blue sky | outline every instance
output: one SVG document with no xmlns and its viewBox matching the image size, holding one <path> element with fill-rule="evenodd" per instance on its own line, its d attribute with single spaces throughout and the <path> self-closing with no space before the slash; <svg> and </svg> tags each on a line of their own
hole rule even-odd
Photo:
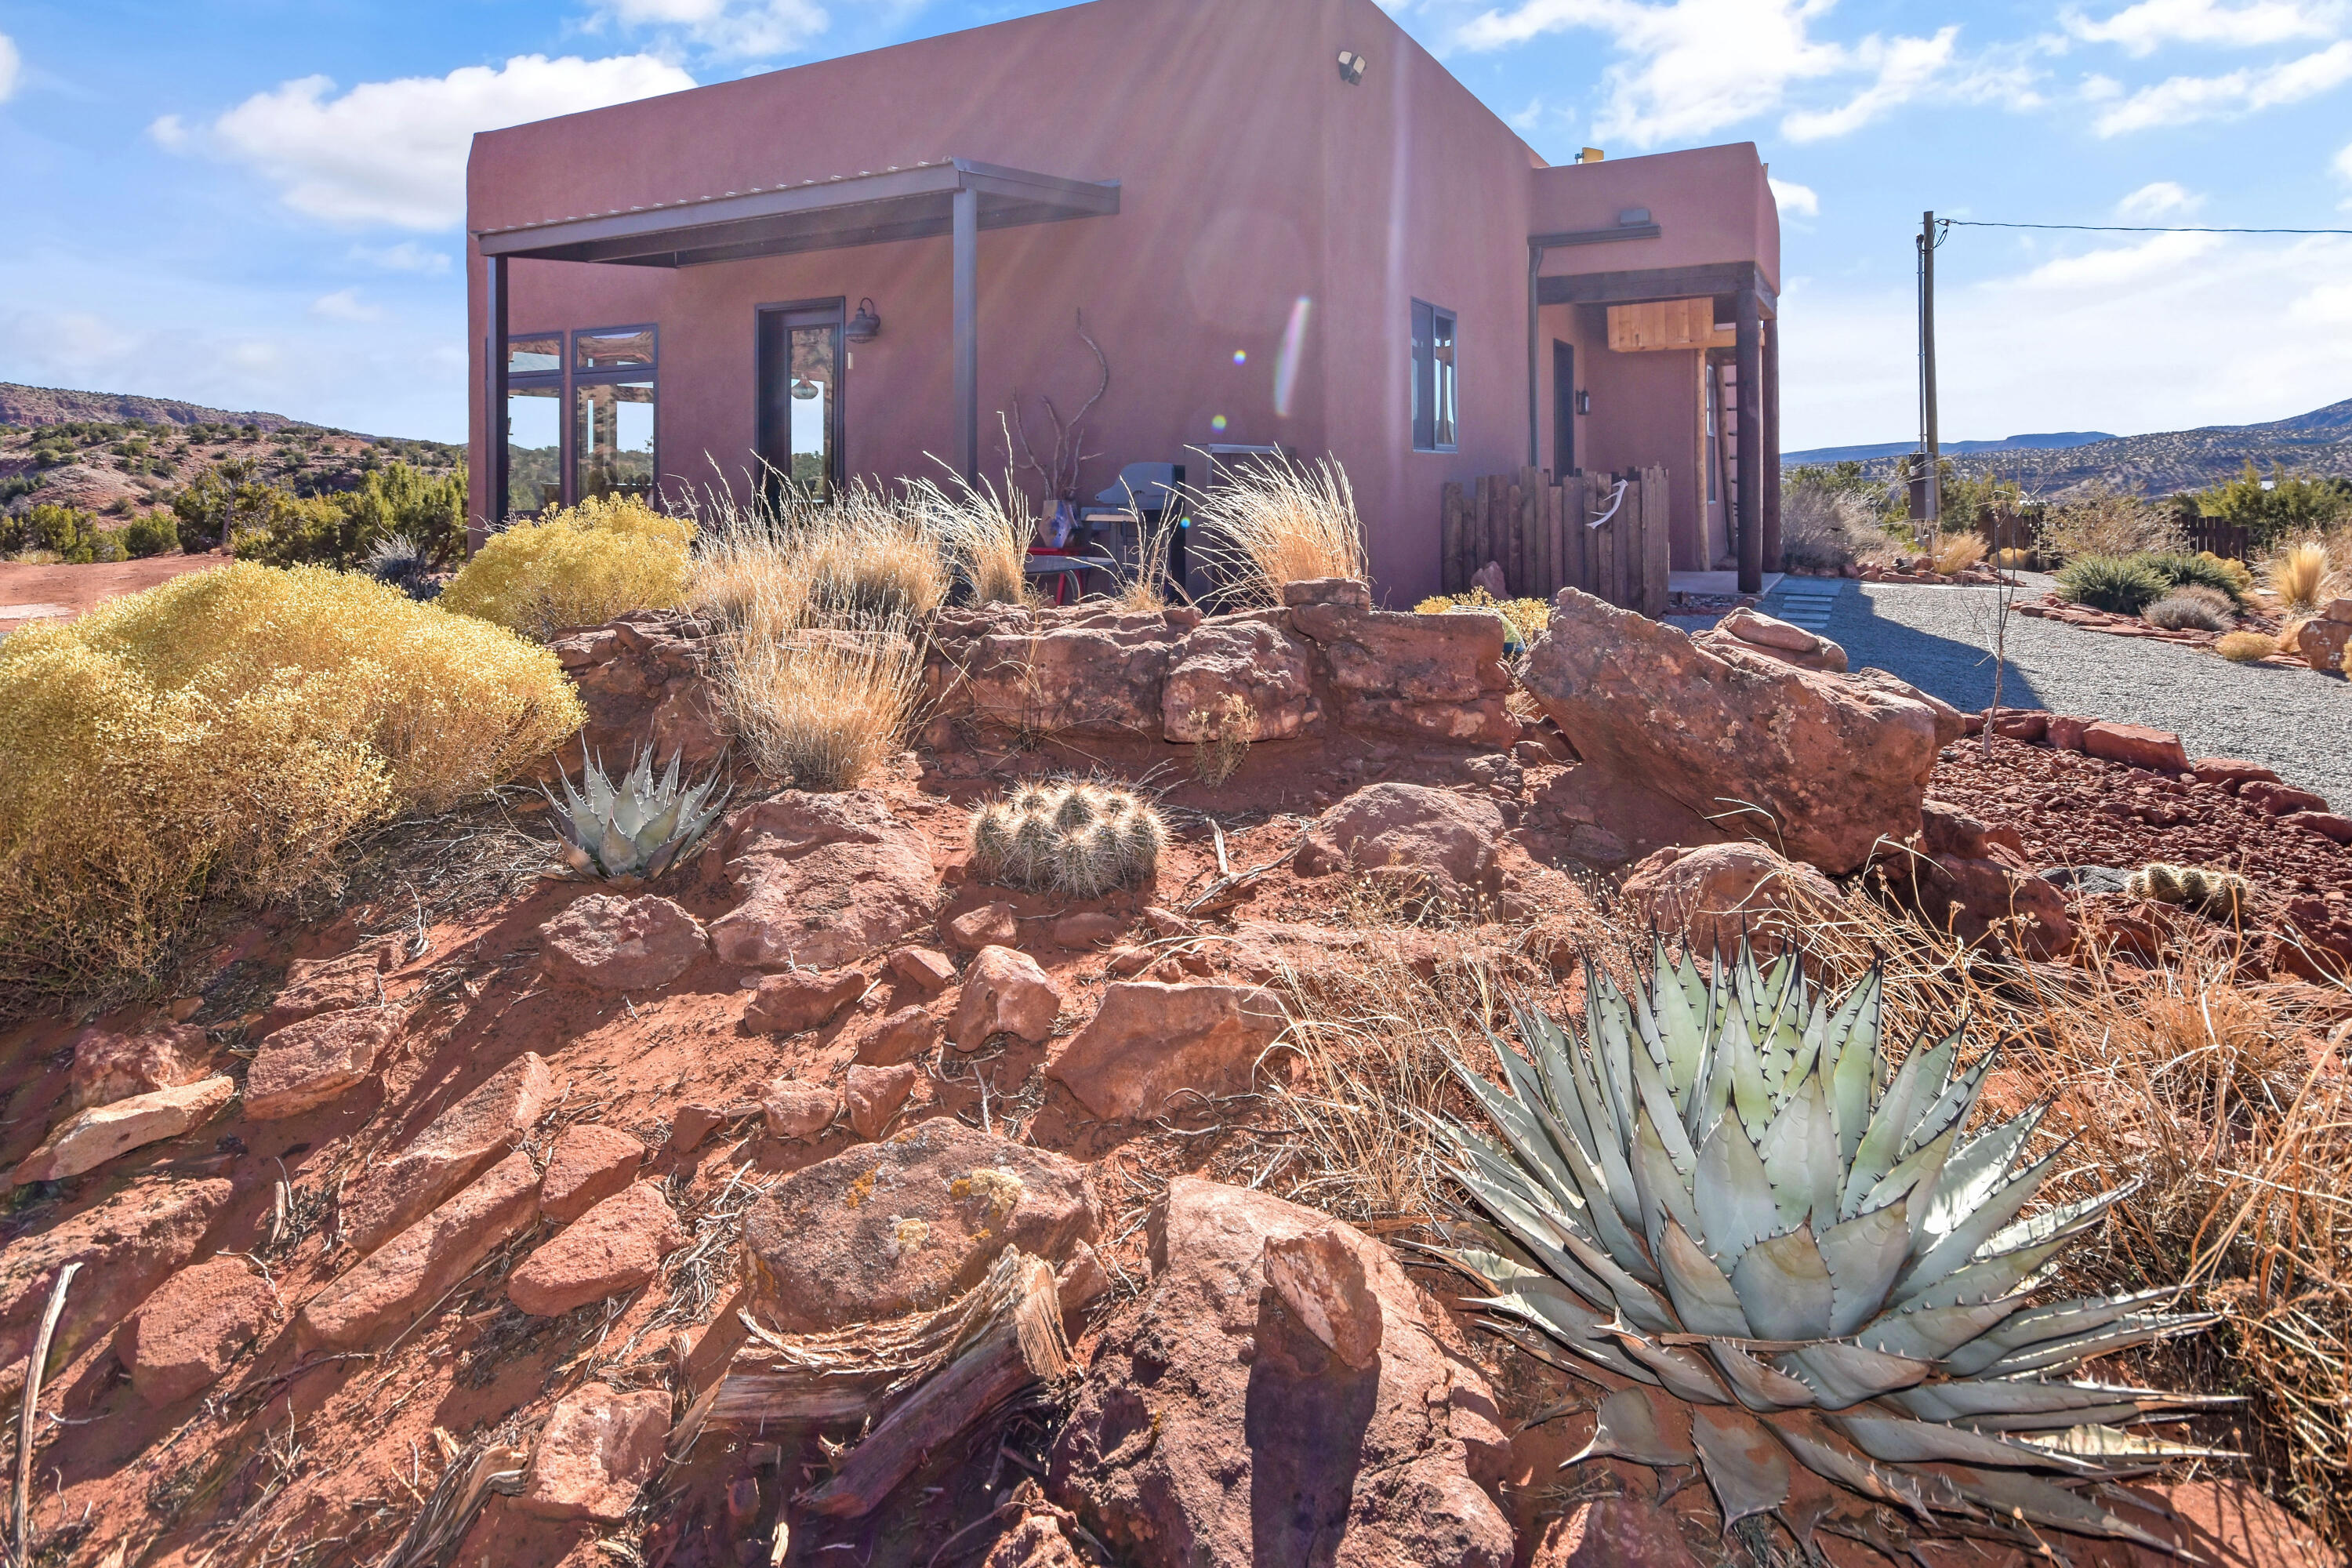
<svg viewBox="0 0 2352 1568">
<path fill-rule="evenodd" d="M 461 171 L 470 132 L 1048 8 L 927 0 L 0 0 L 0 379 L 174 396 L 389 434 L 463 437 Z M 1924 207 L 1958 218 L 2352 228 L 2352 0 L 2086 0 L 2078 5 L 1907 0 L 1391 0 L 1396 16 L 1551 161 L 1591 143 L 1618 155 L 1740 139 L 1759 142 L 1782 192 L 1787 446 L 1904 439 L 1914 432 L 1911 234 Z M 2081 427 L 2126 432 L 2275 418 L 2352 395 L 2352 238 L 2047 233 L 1959 228 L 1940 253 L 1944 427 L 1948 438 Z"/>
</svg>

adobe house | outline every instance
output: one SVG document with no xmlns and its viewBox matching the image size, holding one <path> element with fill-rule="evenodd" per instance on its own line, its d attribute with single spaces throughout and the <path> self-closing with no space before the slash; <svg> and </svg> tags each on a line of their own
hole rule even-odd
<svg viewBox="0 0 2352 1568">
<path fill-rule="evenodd" d="M 473 509 L 477 523 L 616 488 L 676 498 L 722 483 L 745 495 L 761 461 L 808 484 L 1005 471 L 998 418 L 1019 393 L 1036 437 L 1045 394 L 1066 414 L 1095 390 L 1099 370 L 1076 329 L 1079 311 L 1110 373 L 1087 433 L 1087 499 L 1133 462 L 1184 462 L 1216 446 L 1272 446 L 1342 461 L 1354 484 L 1381 595 L 1399 604 L 1436 589 L 1441 486 L 1523 467 L 1600 472 L 1662 463 L 1670 472 L 1673 567 L 1777 566 L 1777 208 L 1752 143 L 1550 167 L 1370 0 L 1096 0 L 1063 10 L 477 136 L 468 168 Z"/>
</svg>

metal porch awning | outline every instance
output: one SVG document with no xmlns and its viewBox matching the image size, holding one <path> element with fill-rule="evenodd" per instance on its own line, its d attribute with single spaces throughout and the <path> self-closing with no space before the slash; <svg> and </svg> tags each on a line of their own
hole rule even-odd
<svg viewBox="0 0 2352 1568">
<path fill-rule="evenodd" d="M 507 491 L 507 409 L 509 315 L 509 266 L 515 259 L 677 268 L 946 236 L 952 240 L 953 331 L 958 442 L 967 479 L 979 477 L 977 237 L 980 231 L 1114 215 L 1119 211 L 1120 182 L 1080 180 L 957 157 L 932 163 L 479 231 L 475 241 L 490 266 L 490 395 L 497 472 L 494 505 L 503 516 Z"/>
</svg>

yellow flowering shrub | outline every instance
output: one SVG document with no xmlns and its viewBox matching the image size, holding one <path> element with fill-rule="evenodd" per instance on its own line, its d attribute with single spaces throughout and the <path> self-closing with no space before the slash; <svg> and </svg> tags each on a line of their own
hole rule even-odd
<svg viewBox="0 0 2352 1568">
<path fill-rule="evenodd" d="M 626 611 L 677 606 L 687 596 L 695 526 L 688 520 L 664 516 L 638 498 L 597 498 L 509 528 L 492 536 L 450 583 L 437 603 L 446 609 L 488 621 L 542 641 L 563 628 L 599 625 Z"/>
</svg>

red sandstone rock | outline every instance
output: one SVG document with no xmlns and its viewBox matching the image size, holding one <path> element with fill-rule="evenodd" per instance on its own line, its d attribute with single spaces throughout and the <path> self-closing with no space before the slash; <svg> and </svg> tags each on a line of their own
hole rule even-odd
<svg viewBox="0 0 2352 1568">
<path fill-rule="evenodd" d="M 794 970 L 762 977 L 745 1012 L 745 1023 L 752 1028 L 773 1034 L 789 1035 L 821 1027 L 844 1005 L 863 994 L 872 983 L 870 973 L 860 967 L 824 972 Z"/>
<path fill-rule="evenodd" d="M 689 1103 L 681 1106 L 674 1112 L 665 1149 L 675 1156 L 689 1153 L 713 1132 L 730 1120 L 726 1107 L 699 1103 Z"/>
<path fill-rule="evenodd" d="M 180 1023 L 173 1023 L 128 1036 L 90 1026 L 79 1032 L 70 1043 L 73 1053 L 68 1095 L 69 1108 L 79 1110 L 197 1081 L 210 1074 L 211 1045 L 204 1028 Z"/>
<path fill-rule="evenodd" d="M 536 1217 L 538 1177 L 529 1154 L 517 1151 L 442 1205 L 386 1241 L 304 1304 L 298 1320 L 298 1338 L 307 1348 L 366 1349 L 403 1331 L 491 1251 L 528 1227 Z"/>
<path fill-rule="evenodd" d="M 1848 669 L 1847 654 L 1838 644 L 1791 624 L 1747 608 L 1737 608 L 1715 625 L 1693 639 L 1705 646 L 1728 641 L 1796 667 L 1842 674 Z"/>
<path fill-rule="evenodd" d="M 1119 1560 L 1146 1568 L 1322 1561 L 1343 1540 L 1346 1563 L 1503 1568 L 1514 1559 L 1510 1524 L 1471 1475 L 1471 1440 L 1498 1447 L 1492 1394 L 1444 1321 L 1382 1248 L 1343 1224 L 1261 1194 L 1179 1175 L 1152 1217 L 1150 1289 L 1111 1317 L 1055 1449 L 1051 1486 L 1057 1501 L 1085 1509 Z M 1328 1228 L 1357 1258 L 1382 1323 L 1377 1357 L 1360 1369 L 1333 1354 L 1266 1286 L 1268 1246 Z"/>
<path fill-rule="evenodd" d="M 802 1141 L 817 1137 L 834 1121 L 840 1105 L 839 1096 L 831 1089 L 782 1078 L 769 1085 L 761 1100 L 767 1129 L 775 1136 Z"/>
<path fill-rule="evenodd" d="M 79 1111 L 52 1130 L 47 1142 L 18 1164 L 12 1174 L 14 1184 L 61 1180 L 86 1173 L 131 1150 L 179 1136 L 206 1122 L 236 1097 L 236 1084 L 227 1076 L 217 1076 L 188 1084 L 120 1100 Z"/>
<path fill-rule="evenodd" d="M 1582 1502 L 1570 1514 L 1552 1522 L 1538 1546 L 1529 1568 L 1700 1568 L 1668 1511 L 1637 1497 L 1627 1496 Z"/>
<path fill-rule="evenodd" d="M 2237 794 L 2241 799 L 2274 816 L 2283 816 L 2291 813 L 2327 811 L 2328 803 L 2320 795 L 2275 781 L 2251 781 L 2241 784 Z"/>
<path fill-rule="evenodd" d="M 1058 946 L 1072 949 L 1088 949 L 1117 942 L 1127 931 L 1128 923 L 1116 916 L 1101 911 L 1080 911 L 1062 916 L 1051 928 L 1052 940 Z"/>
<path fill-rule="evenodd" d="M 2026 742 L 2042 742 L 2047 735 L 2051 716 L 2044 710 L 2002 710 L 1994 719 L 1994 729 L 1997 735 Z"/>
<path fill-rule="evenodd" d="M 1051 1514 L 1032 1513 L 1022 1516 L 1014 1525 L 994 1542 L 978 1568 L 1086 1568 L 1091 1559 L 1080 1555 L 1056 1517 Z"/>
<path fill-rule="evenodd" d="M 663 1463 L 670 1427 L 670 1394 L 655 1388 L 620 1394 L 604 1384 L 585 1384 L 559 1401 L 539 1439 L 516 1508 L 540 1518 L 617 1523 L 625 1518 L 637 1495 Z"/>
<path fill-rule="evenodd" d="M 1035 611 L 992 605 L 988 610 L 940 616 L 940 640 L 954 647 L 962 669 L 958 697 L 982 721 L 998 728 L 1080 736 L 1154 737 L 1161 733 L 1164 679 L 1187 627 L 1161 613 L 1089 608 Z"/>
<path fill-rule="evenodd" d="M 385 1049 L 402 1029 L 403 1015 L 390 1008 L 366 1007 L 318 1014 L 281 1028 L 262 1038 L 249 1068 L 244 1090 L 244 1114 L 255 1121 L 287 1120 L 333 1101 L 369 1079 Z"/>
<path fill-rule="evenodd" d="M 1825 909 L 1834 909 L 1841 900 L 1836 887 L 1812 867 L 1786 859 L 1761 844 L 1724 844 L 1661 849 L 1638 864 L 1622 887 L 1622 897 L 1634 924 L 1685 936 L 1696 953 L 1736 953 L 1743 938 L 1760 953 L 1779 953 Z"/>
<path fill-rule="evenodd" d="M 2084 734 L 2095 721 L 2073 715 L 2052 714 L 2048 721 L 2046 734 L 2049 744 L 2054 749 L 2079 752 L 2084 750 Z"/>
<path fill-rule="evenodd" d="M 905 947 L 895 950 L 888 957 L 889 969 L 899 980 L 927 994 L 936 994 L 955 983 L 957 973 L 954 964 L 943 954 L 934 950 L 919 947 Z"/>
<path fill-rule="evenodd" d="M 273 1030 L 298 1020 L 322 1012 L 383 1005 L 387 998 L 383 982 L 384 973 L 395 965 L 396 943 L 388 940 L 373 942 L 331 959 L 293 961 L 289 966 L 283 986 L 273 999 L 264 1022 L 264 1029 Z"/>
<path fill-rule="evenodd" d="M 2352 616 L 2340 619 L 2333 617 L 2332 613 L 2302 623 L 2296 632 L 2293 647 L 2287 650 L 2300 657 L 2308 667 L 2316 670 L 2335 671 L 2342 668 L 2346 649 L 2352 645 Z"/>
<path fill-rule="evenodd" d="M 1328 1226 L 1301 1234 L 1269 1237 L 1261 1263 L 1266 1279 L 1302 1325 L 1348 1366 L 1360 1369 L 1371 1366 L 1378 1358 L 1384 1330 L 1382 1308 L 1367 1278 L 1361 1254 L 1334 1227 Z"/>
<path fill-rule="evenodd" d="M 1083 1165 L 1063 1156 L 988 1135 L 949 1117 L 934 1117 L 882 1142 L 861 1143 L 786 1176 L 746 1214 L 742 1237 L 751 1281 L 765 1317 L 787 1331 L 837 1328 L 940 1306 L 976 1283 L 1008 1245 L 1056 1262 L 1094 1234 L 1097 1222 Z"/>
<path fill-rule="evenodd" d="M 992 945 L 1012 946 L 1018 942 L 1018 918 L 1013 905 L 999 901 L 981 905 L 941 923 L 941 932 L 950 946 L 960 952 L 974 952 Z"/>
<path fill-rule="evenodd" d="M 565 1128 L 552 1145 L 541 1181 L 540 1208 L 542 1215 L 560 1223 L 570 1223 L 601 1201 L 625 1188 L 634 1179 L 647 1152 L 638 1139 L 618 1129 L 593 1122 L 576 1122 Z"/>
<path fill-rule="evenodd" d="M 136 1390 L 152 1406 L 170 1405 L 215 1384 L 235 1359 L 259 1338 L 270 1323 L 274 1295 L 268 1280 L 247 1258 L 224 1255 L 187 1268 L 163 1284 L 127 1322 L 114 1347 Z"/>
<path fill-rule="evenodd" d="M 776 967 L 836 968 L 891 943 L 932 915 L 938 887 L 923 835 L 891 815 L 877 794 L 866 791 L 818 795 L 790 791 L 735 812 L 715 833 L 740 904 L 709 926 L 712 947 L 729 963 Z"/>
<path fill-rule="evenodd" d="M 1163 686 L 1162 727 L 1166 740 L 1180 743 L 1228 737 L 1253 742 L 1294 737 L 1319 722 L 1324 711 L 1313 688 L 1313 647 L 1288 630 L 1286 611 L 1266 610 L 1217 617 L 1189 632 L 1176 651 Z M 1248 717 L 1245 727 L 1228 735 L 1236 700 Z"/>
<path fill-rule="evenodd" d="M 0 1250 L 0 1386 L 16 1387 L 49 1294 L 65 1263 L 82 1264 L 68 1289 L 68 1303 L 55 1342 L 59 1354 L 69 1358 L 83 1346 L 110 1332 L 162 1282 L 191 1259 L 235 1194 L 229 1181 L 148 1178 L 37 1231 L 17 1237 Z"/>
<path fill-rule="evenodd" d="M 358 1250 L 366 1254 L 410 1226 L 489 1166 L 527 1136 L 556 1089 L 551 1072 L 540 1056 L 526 1051 L 440 1115 L 409 1144 L 350 1184 L 342 1208 L 345 1234 Z"/>
<path fill-rule="evenodd" d="M 2279 782 L 2279 775 L 2270 769 L 2260 764 L 2240 759 L 2216 756 L 2194 760 L 2191 770 L 2199 782 L 2209 784 L 2243 784 L 2252 782 Z"/>
<path fill-rule="evenodd" d="M 911 1063 L 887 1067 L 852 1065 L 846 1075 L 845 1100 L 852 1128 L 861 1139 L 879 1139 L 906 1103 L 917 1081 L 919 1073 Z"/>
<path fill-rule="evenodd" d="M 1139 973 L 1150 966 L 1157 956 L 1151 947 L 1130 945 L 1114 950 L 1108 956 L 1106 965 L 1108 973 L 1116 977 L 1126 977 Z"/>
<path fill-rule="evenodd" d="M 2289 814 L 2279 819 L 2285 825 L 2303 827 L 2329 838 L 2339 844 L 2352 844 L 2352 816 L 2318 810 L 2305 810 Z"/>
<path fill-rule="evenodd" d="M 667 899 L 650 896 L 629 899 L 610 895 L 592 895 L 577 900 L 540 930 L 545 957 L 551 972 L 607 990 L 641 991 L 656 989 L 679 977 L 709 950 L 703 926 L 688 911 Z"/>
<path fill-rule="evenodd" d="M 2085 726 L 2081 748 L 2090 755 L 2174 776 L 2189 771 L 2189 763 L 2178 733 L 2138 725 L 2102 720 Z"/>
<path fill-rule="evenodd" d="M 507 1295 L 518 1309 L 531 1315 L 552 1317 L 640 1287 L 658 1277 L 663 1258 L 685 1245 L 688 1238 L 657 1184 L 637 1183 L 594 1205 L 531 1253 L 508 1279 Z"/>
<path fill-rule="evenodd" d="M 940 1022 L 921 1005 L 910 1005 L 873 1022 L 859 1037 L 856 1048 L 856 1058 L 860 1064 L 890 1067 L 924 1054 L 939 1043 L 942 1030 Z"/>
<path fill-rule="evenodd" d="M 1378 784 L 1356 792 L 1318 817 L 1294 865 L 1302 875 L 1316 876 L 1349 868 L 1402 894 L 1454 903 L 1498 890 L 1497 848 L 1507 828 L 1500 810 L 1489 798 L 1452 791 L 1394 782 Z"/>
<path fill-rule="evenodd" d="M 974 1050 L 995 1034 L 1009 1034 L 1034 1045 L 1048 1038 L 1064 1001 L 1058 990 L 1033 958 L 1005 946 L 982 948 L 969 968 L 949 1032 L 949 1038 L 960 1050 Z"/>
<path fill-rule="evenodd" d="M 1171 1097 L 1190 1089 L 1211 1097 L 1249 1092 L 1256 1061 L 1287 1024 L 1277 998 L 1265 989 L 1211 984 L 1165 984 L 1145 980 L 1108 984 L 1097 1014 L 1055 1053 L 1046 1068 L 1095 1115 L 1108 1121 L 1159 1115 Z"/>
</svg>

